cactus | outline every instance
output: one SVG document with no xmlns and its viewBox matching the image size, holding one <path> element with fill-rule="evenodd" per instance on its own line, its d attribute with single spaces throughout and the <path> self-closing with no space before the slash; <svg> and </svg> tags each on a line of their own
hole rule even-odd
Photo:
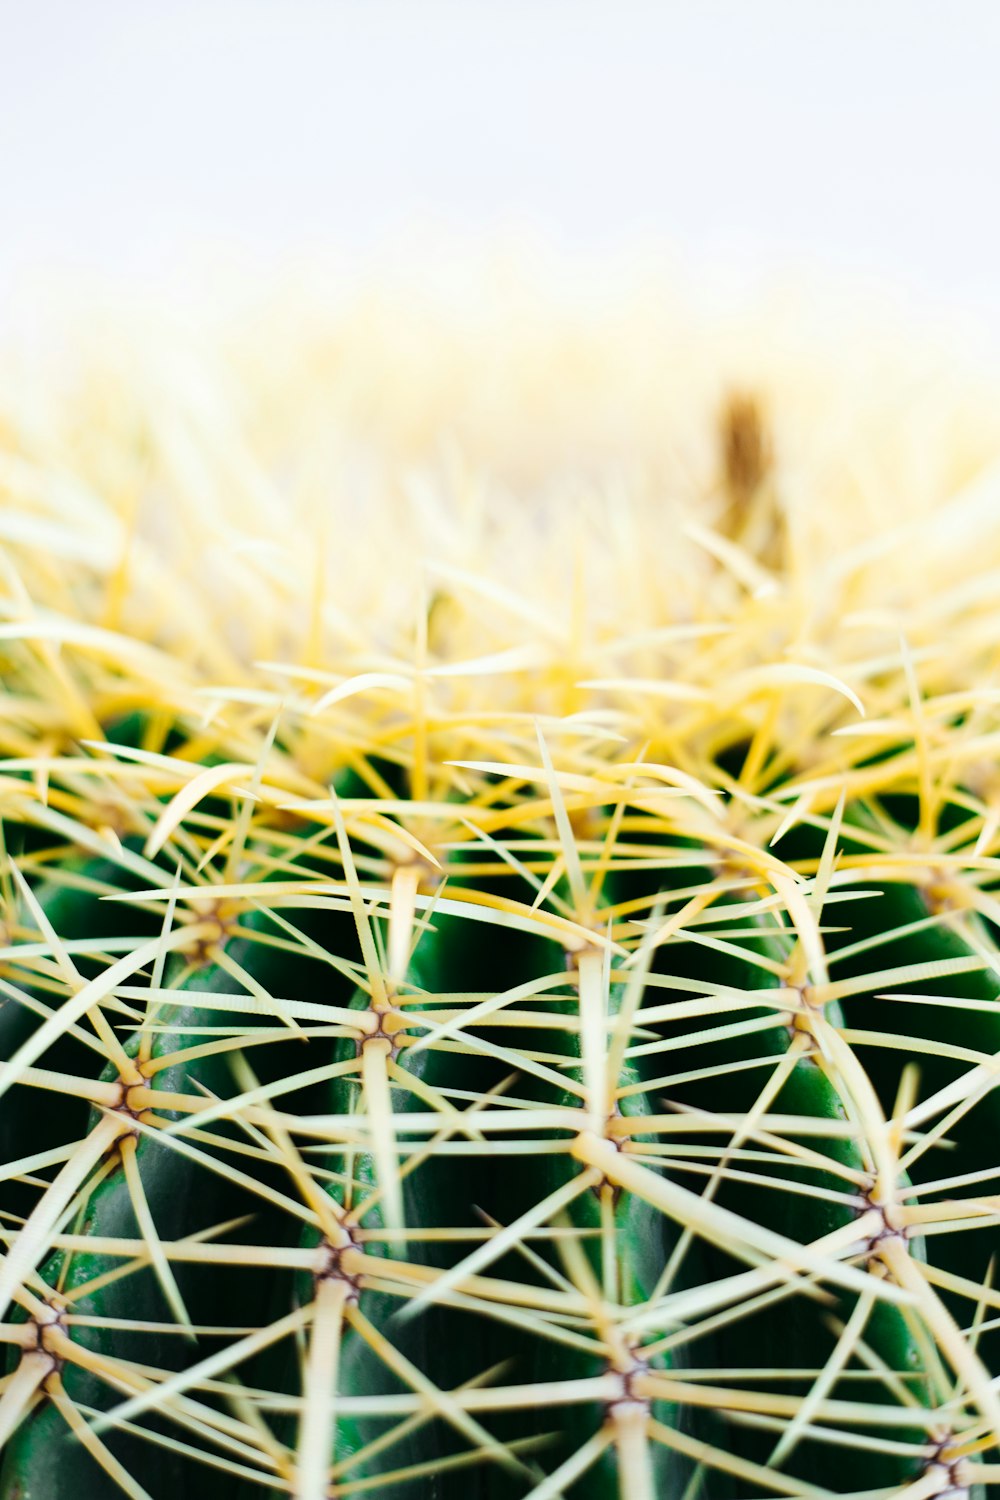
<svg viewBox="0 0 1000 1500">
<path fill-rule="evenodd" d="M 932 423 L 902 375 L 763 360 L 751 394 L 742 355 L 716 334 L 714 367 L 657 323 L 638 344 L 629 327 L 496 322 L 473 349 L 459 326 L 391 306 L 307 336 L 272 330 L 268 357 L 99 367 L 60 397 L 7 399 L 0 438 L 5 487 L 0 800 L 0 1339 L 0 1500 L 384 1496 L 396 1500 L 739 1500 L 748 1496 L 978 1497 L 1000 1480 L 1000 1296 L 992 1275 L 999 1215 L 1000 780 L 996 772 L 994 448 L 989 409 L 961 382 L 935 389 Z M 530 420 L 497 390 L 535 393 Z"/>
</svg>

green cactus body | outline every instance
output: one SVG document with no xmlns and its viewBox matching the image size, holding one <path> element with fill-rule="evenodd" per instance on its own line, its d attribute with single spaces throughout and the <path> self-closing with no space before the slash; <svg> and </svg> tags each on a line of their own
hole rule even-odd
<svg viewBox="0 0 1000 1500">
<path fill-rule="evenodd" d="M 319 1308 L 324 1285 L 340 1285 L 337 1385 L 341 1398 L 368 1401 L 372 1415 L 338 1414 L 328 1438 L 334 1484 L 374 1483 L 403 1500 L 420 1475 L 431 1500 L 469 1494 L 515 1500 L 563 1465 L 570 1500 L 596 1500 L 625 1482 L 618 1423 L 643 1413 L 677 1435 L 678 1448 L 646 1440 L 643 1474 L 658 1498 L 700 1483 L 707 1497 L 738 1495 L 725 1458 L 822 1485 L 837 1432 L 811 1419 L 786 1455 L 775 1443 L 781 1429 L 685 1402 L 682 1383 L 693 1364 L 709 1362 L 739 1387 L 754 1370 L 825 1368 L 848 1324 L 871 1369 L 850 1388 L 854 1400 L 885 1405 L 902 1389 L 913 1412 L 938 1400 L 926 1365 L 927 1335 L 906 1311 L 875 1296 L 864 1311 L 854 1293 L 805 1288 L 775 1295 L 653 1355 L 622 1372 L 624 1398 L 575 1399 L 573 1383 L 600 1380 L 630 1356 L 627 1342 L 615 1358 L 584 1350 L 596 1329 L 561 1342 L 498 1316 L 479 1317 L 463 1290 L 407 1318 L 405 1300 L 469 1250 L 422 1234 L 507 1222 L 571 1184 L 579 1170 L 566 1153 L 528 1155 L 512 1177 L 501 1132 L 486 1155 L 430 1155 L 401 1181 L 406 1237 L 388 1235 L 377 1153 L 363 1145 L 332 1152 L 331 1202 L 348 1218 L 344 1244 L 327 1242 L 310 1275 L 275 1275 L 263 1266 L 233 1266 L 221 1284 L 210 1265 L 177 1263 L 175 1284 L 196 1323 L 264 1325 L 285 1315 L 282 1298 Z M 791 959 L 793 943 L 720 903 L 715 947 L 684 938 L 655 950 L 655 970 L 671 987 L 650 983 L 634 1023 L 663 1042 L 636 1041 L 614 1087 L 623 1120 L 640 1121 L 670 1105 L 697 1120 L 717 1112 L 716 1080 L 724 1079 L 726 1116 L 750 1116 L 766 1075 L 789 1060 L 762 1113 L 782 1118 L 787 1152 L 739 1164 L 754 1127 L 722 1162 L 710 1197 L 738 1221 L 806 1246 L 842 1231 L 866 1212 L 864 1191 L 846 1187 L 868 1171 L 837 1084 L 837 1057 L 820 1057 L 825 1031 L 803 1031 L 794 1008 L 775 1025 L 773 1008 L 741 1006 L 718 1039 L 699 1021 L 693 997 L 767 994 Z M 400 1066 L 388 1089 L 397 1145 L 407 1157 L 423 1140 L 406 1126 L 436 1096 L 488 1097 L 511 1056 L 538 1057 L 543 1072 L 564 1057 L 578 1086 L 585 1077 L 576 1002 L 555 992 L 548 1013 L 567 1022 L 536 1034 L 516 1020 L 538 997 L 518 1001 L 500 1061 L 444 1041 L 411 1052 L 444 997 L 489 971 L 483 994 L 522 986 L 552 969 L 553 943 L 521 935 L 491 954 L 476 942 L 477 924 L 432 911 L 408 963 L 403 1000 L 384 1039 L 367 990 L 356 990 L 347 1010 L 359 1013 L 326 1057 L 359 1065 L 312 1090 L 313 1105 L 369 1128 L 360 1107 L 363 1048 L 374 1045 Z M 171 1327 L 171 1305 L 151 1264 L 116 1277 L 121 1253 L 55 1251 L 39 1269 L 62 1307 L 94 1322 L 73 1325 L 72 1340 L 99 1361 L 59 1363 L 63 1396 L 84 1413 L 98 1413 L 137 1388 L 130 1370 L 183 1370 L 189 1343 Z M 261 1487 L 197 1461 L 170 1421 L 155 1415 L 146 1433 L 106 1431 L 110 1466 L 79 1455 L 64 1414 L 42 1384 L 34 1409 L 7 1443 L 0 1484 L 4 1497 L 42 1497 L 71 1482 L 101 1500 L 120 1492 L 123 1472 L 155 1494 L 169 1484 L 182 1493 L 248 1495 Z M 615 1246 L 612 1305 L 624 1310 L 741 1274 L 748 1264 L 696 1232 L 681 1255 L 683 1225 L 642 1196 L 608 1182 L 569 1198 L 566 1223 L 576 1230 L 594 1288 L 607 1273 L 606 1235 Z M 216 1175 L 143 1132 L 134 1151 L 151 1221 L 174 1242 L 224 1219 L 252 1213 L 252 1230 L 233 1240 L 320 1253 L 324 1236 L 250 1193 L 226 1166 Z M 197 993 L 241 994 L 244 984 L 228 970 L 173 958 L 165 982 L 191 1002 L 166 1012 L 150 1056 L 180 1055 L 152 1080 L 157 1093 L 230 1095 L 233 1079 L 227 1052 L 184 1060 L 219 1014 L 198 1004 Z M 852 908 L 850 930 L 829 945 L 837 980 L 867 972 L 848 947 L 870 933 L 908 964 L 971 958 L 971 944 L 933 922 L 919 890 L 901 886 Z M 345 1003 L 348 982 L 313 958 L 253 940 L 276 929 L 265 912 L 250 912 L 223 951 L 263 989 L 282 998 Z M 516 1383 L 567 1393 L 527 1416 L 499 1406 L 480 1418 L 416 1411 L 399 1437 L 377 1406 L 409 1396 L 408 1367 L 443 1393 L 458 1391 L 499 1363 Z M 838 1483 L 846 1490 L 905 1485 L 919 1475 L 923 1427 L 900 1409 L 879 1453 L 870 1443 L 837 1451 Z M 82 1237 L 141 1241 L 144 1232 L 122 1167 L 110 1166 L 69 1228 Z M 889 1038 L 901 1005 L 860 992 L 823 1005 L 822 1025 L 874 1051 L 872 1027 Z M 250 1363 L 251 1384 L 310 1404 L 308 1332 L 298 1358 L 289 1338 Z M 925 1005 L 910 1035 L 990 1050 L 994 1013 Z M 94 896 L 69 882 L 40 887 L 42 910 L 63 937 L 85 936 L 97 919 Z M 343 959 L 355 952 L 348 919 L 307 908 L 302 928 Z M 296 1421 L 277 1417 L 275 1475 L 296 1493 Z M 550 1087 L 528 1073 L 516 1085 L 586 1124 L 586 1097 Z M 886 1046 L 868 1067 L 885 1111 L 892 1108 L 902 1069 Z M 527 1306 L 544 1307 L 544 1282 L 508 1251 L 489 1273 L 534 1289 Z M 262 1078 L 283 1081 L 289 1042 L 247 1051 Z M 635 1370 L 680 1381 L 677 1400 L 631 1396 Z M 940 1266 L 958 1276 L 982 1275 L 964 1252 L 972 1234 L 949 1237 Z M 993 999 L 992 975 L 977 969 L 948 979 L 970 999 Z M 961 1118 L 957 1137 L 969 1171 L 989 1160 L 989 1149 Z M 934 1058 L 928 1087 L 947 1088 L 961 1074 L 956 1062 Z M 785 1389 L 822 1409 L 813 1377 L 798 1376 Z M 637 1161 L 645 1143 L 668 1145 L 669 1131 L 629 1132 Z M 924 1235 L 910 1231 L 906 1254 L 917 1262 L 926 1256 Z M 719 1147 L 717 1132 L 687 1134 L 690 1146 Z M 10 1049 L 36 1023 L 17 1013 Z M 810 1120 L 845 1127 L 837 1134 L 810 1136 Z M 478 1464 L 458 1462 L 471 1440 L 481 1445 Z M 233 1127 L 217 1125 L 222 1162 Z M 373 1206 L 355 1220 L 349 1210 L 372 1194 Z M 900 1202 L 911 1205 L 909 1177 L 899 1177 Z M 924 1157 L 912 1181 L 934 1180 Z M 696 1445 L 711 1452 L 699 1480 Z M 106 867 L 83 866 L 98 882 L 109 880 Z M 140 907 L 134 920 L 148 931 L 154 920 Z M 273 1188 L 283 1175 L 275 1168 L 260 1174 Z M 597 1443 L 578 1473 L 573 1458 Z M 390 1345 L 376 1348 L 364 1326 Z M 197 1396 L 217 1410 L 219 1396 Z"/>
<path fill-rule="evenodd" d="M 918 1070 L 923 1099 L 954 1087 L 969 1065 L 934 1050 L 935 1043 L 990 1059 L 1000 1053 L 1000 982 L 991 966 L 980 969 L 902 982 L 891 987 L 899 999 L 879 999 L 877 992 L 862 992 L 845 1001 L 845 1019 L 857 1038 L 855 1044 L 886 1110 L 892 1110 L 906 1063 Z M 987 933 L 979 934 L 976 947 L 934 910 L 919 887 L 886 884 L 882 896 L 857 904 L 858 920 L 851 935 L 856 941 L 876 935 L 879 967 L 974 963 L 992 957 Z M 931 1147 L 915 1158 L 909 1176 L 915 1184 L 932 1184 L 941 1178 L 981 1173 L 983 1197 L 990 1199 L 997 1190 L 996 1141 L 1000 1132 L 1000 1097 L 987 1077 L 977 1090 L 972 1108 L 960 1107 L 943 1132 L 945 1144 Z M 973 1217 L 957 1233 L 935 1233 L 933 1224 L 925 1242 L 927 1259 L 942 1271 L 965 1281 L 969 1295 L 944 1287 L 944 1294 L 957 1320 L 965 1324 L 975 1316 L 977 1290 L 987 1283 L 990 1264 L 996 1253 L 996 1232 L 987 1213 L 979 1226 Z M 983 1332 L 979 1340 L 980 1353 L 992 1369 L 1000 1362 L 1000 1330 Z M 838 976 L 862 978 L 865 972 L 858 959 L 848 959 L 836 969 Z M 957 1007 L 927 1003 L 936 994 L 958 1001 Z M 874 1034 L 898 1045 L 888 1046 L 862 1040 Z M 909 992 L 928 998 L 907 1003 Z M 910 1044 L 900 1049 L 901 1038 Z"/>
<path fill-rule="evenodd" d="M 718 1040 L 696 1020 L 658 1023 L 666 1039 L 697 1032 L 689 1050 L 664 1054 L 638 1048 L 648 1077 L 656 1056 L 679 1059 L 677 1070 L 710 1069 L 710 1077 L 664 1084 L 664 1094 L 681 1108 L 709 1118 L 719 1112 L 719 1085 L 724 1080 L 724 1113 L 749 1117 L 775 1069 L 783 1068 L 783 1081 L 772 1091 L 767 1111 L 787 1118 L 830 1122 L 844 1131 L 840 1136 L 797 1136 L 790 1127 L 786 1143 L 842 1165 L 848 1177 L 771 1150 L 766 1159 L 740 1167 L 739 1151 L 753 1145 L 753 1135 L 733 1137 L 735 1152 L 731 1170 L 720 1162 L 714 1200 L 748 1220 L 801 1243 L 817 1242 L 858 1220 L 865 1206 L 851 1180 L 864 1175 L 865 1161 L 853 1134 L 830 1060 L 822 1057 L 822 1040 L 809 1031 L 809 1018 L 791 1009 L 777 1026 L 774 1007 L 737 1011 L 736 1019 L 748 1024 L 743 1035 L 722 1034 Z M 760 1309 L 725 1322 L 713 1336 L 712 1361 L 735 1370 L 822 1368 L 835 1352 L 829 1321 L 844 1326 L 857 1304 L 856 1298 L 814 1300 L 805 1290 L 763 1299 Z M 674 980 L 691 979 L 690 995 L 719 993 L 729 986 L 742 995 L 780 985 L 780 974 L 753 961 L 755 953 L 777 965 L 788 965 L 794 938 L 770 934 L 764 917 L 727 917 L 725 908 L 742 897 L 736 895 L 713 906 L 712 931 L 726 947 L 717 949 L 694 940 L 670 944 L 657 955 L 657 970 Z M 930 1404 L 931 1393 L 920 1346 L 910 1322 L 898 1308 L 874 1302 L 858 1334 L 887 1368 L 903 1375 L 912 1398 Z M 732 1418 L 722 1447 L 763 1467 L 776 1455 L 782 1472 L 808 1483 L 825 1484 L 830 1462 L 829 1446 L 806 1437 L 783 1457 L 773 1435 Z M 920 1460 L 909 1455 L 846 1449 L 837 1453 L 838 1480 L 846 1489 L 905 1484 L 919 1472 Z M 710 1244 L 694 1242 L 702 1275 L 712 1279 L 739 1273 L 742 1263 Z M 835 1000 L 823 1006 L 823 1022 L 838 1031 L 845 1025 L 841 1007 Z M 886 1400 L 874 1378 L 869 1392 L 858 1386 L 859 1399 Z M 900 1429 L 892 1439 L 918 1444 L 921 1431 Z M 709 1493 L 725 1493 L 725 1482 L 718 1473 L 709 1482 Z M 812 1381 L 804 1380 L 790 1387 L 805 1399 Z M 727 1143 L 718 1134 L 701 1138 L 706 1147 Z M 922 1240 L 916 1239 L 910 1251 L 923 1255 Z M 798 1059 L 786 1067 L 792 1047 L 798 1049 Z M 686 885 L 694 871 L 685 867 L 682 877 Z M 653 991 L 654 1000 L 672 991 Z"/>
<path fill-rule="evenodd" d="M 345 1261 L 327 1244 L 331 1268 L 300 1284 L 300 1301 L 315 1299 L 325 1278 L 342 1281 L 344 1299 L 367 1324 L 391 1333 L 395 1352 L 446 1393 L 478 1379 L 495 1363 L 514 1360 L 528 1378 L 529 1341 L 453 1305 L 432 1304 L 410 1322 L 400 1322 L 403 1286 L 395 1295 L 365 1284 L 379 1273 L 374 1262 L 397 1253 L 400 1238 L 378 1241 L 386 1221 L 375 1154 L 362 1146 L 339 1161 L 350 1187 L 336 1182 L 327 1189 L 339 1209 L 351 1211 L 345 1248 L 350 1254 L 358 1231 L 377 1236 L 358 1245 L 370 1261 L 367 1275 L 341 1271 Z M 331 1461 L 341 1482 L 377 1482 L 380 1494 L 401 1498 L 413 1490 L 402 1474 L 408 1466 L 423 1466 L 433 1500 L 449 1500 L 473 1494 L 494 1500 L 522 1495 L 529 1469 L 507 1461 L 503 1445 L 477 1469 L 450 1469 L 469 1433 L 456 1435 L 442 1416 L 429 1416 L 396 1438 L 384 1418 L 338 1416 L 331 1438 Z M 408 1259 L 414 1268 L 444 1268 L 467 1248 L 420 1237 L 428 1230 L 482 1230 L 481 1212 L 504 1212 L 516 1198 L 489 1159 L 431 1156 L 403 1181 L 402 1201 Z M 433 1007 L 421 1015 L 418 1003 L 402 1006 L 403 1026 L 383 1048 L 401 1070 L 389 1090 L 400 1139 L 406 1142 L 405 1113 L 427 1109 L 427 1098 L 458 1088 L 485 1096 L 503 1075 L 489 1059 L 461 1058 L 436 1045 L 411 1053 L 411 1046 L 435 1018 Z M 405 975 L 408 995 L 434 995 L 478 977 L 488 965 L 462 919 L 432 914 L 433 929 L 421 935 Z M 406 1390 L 406 1384 L 346 1318 L 340 1324 L 336 1390 L 346 1397 L 376 1397 Z M 491 983 L 511 987 L 529 980 L 544 947 L 516 939 L 489 963 Z M 328 1103 L 332 1114 L 364 1117 L 364 1094 L 357 1076 L 331 1082 Z M 383 1046 L 358 1028 L 357 1038 L 346 1038 L 333 1048 L 336 1061 L 360 1060 L 365 1046 Z M 480 1440 L 488 1447 L 497 1426 L 508 1443 L 529 1433 L 502 1415 L 480 1430 Z M 369 1023 L 373 999 L 360 989 L 350 1004 Z M 317 1232 L 309 1228 L 300 1243 L 309 1249 L 322 1244 Z M 372 1207 L 359 1212 L 370 1195 Z"/>
<path fill-rule="evenodd" d="M 630 1408 L 643 1409 L 643 1397 L 629 1398 L 629 1387 L 635 1370 L 669 1371 L 682 1362 L 659 1354 L 646 1362 L 639 1349 L 633 1351 L 623 1339 L 619 1351 L 589 1354 L 576 1348 L 567 1349 L 554 1342 L 540 1344 L 534 1355 L 534 1378 L 541 1381 L 584 1380 L 609 1371 L 622 1378 L 623 1396 L 617 1400 L 570 1404 L 563 1410 L 544 1414 L 548 1429 L 558 1428 L 560 1441 L 552 1456 L 564 1461 L 603 1429 L 609 1440 L 606 1449 L 567 1492 L 577 1500 L 593 1500 L 616 1491 L 619 1481 L 620 1460 L 616 1448 L 628 1426 Z M 654 1295 L 677 1240 L 677 1228 L 637 1195 L 597 1184 L 575 1197 L 567 1212 L 571 1225 L 588 1236 L 582 1243 L 596 1284 L 602 1276 L 602 1239 L 608 1231 L 605 1216 L 609 1207 L 615 1256 L 613 1299 L 624 1308 L 641 1307 Z M 650 1445 L 646 1456 L 657 1494 L 681 1493 L 691 1478 L 691 1463 L 668 1450 Z M 556 1163 L 539 1173 L 533 1191 L 539 1199 L 571 1178 L 560 1157 L 541 1159 Z M 674 1404 L 655 1400 L 648 1405 L 656 1420 L 669 1426 L 690 1425 L 689 1418 Z M 641 1093 L 624 1098 L 620 1112 L 628 1118 L 642 1118 L 651 1108 Z M 635 1068 L 624 1066 L 619 1084 L 624 1088 L 639 1082 Z M 578 1097 L 566 1094 L 560 1102 L 567 1108 L 579 1107 Z M 644 1137 L 637 1135 L 629 1138 L 640 1148 Z M 610 1205 L 601 1202 L 608 1194 Z"/>
<path fill-rule="evenodd" d="M 65 1393 L 82 1409 L 105 1409 L 124 1387 L 113 1380 L 117 1360 L 170 1372 L 183 1359 L 188 1342 L 174 1325 L 169 1301 L 150 1264 L 116 1276 L 124 1266 L 121 1256 L 83 1249 L 57 1252 L 38 1270 L 42 1280 L 57 1290 L 53 1307 L 96 1322 L 73 1327 L 72 1339 L 110 1359 L 110 1380 L 68 1360 L 60 1365 Z M 289 1220 L 236 1181 L 224 1153 L 212 1152 L 218 1169 L 176 1152 L 149 1131 L 135 1137 L 134 1162 L 150 1217 L 164 1239 L 204 1234 L 213 1224 L 250 1217 L 273 1237 L 289 1234 Z M 88 1456 L 82 1468 L 64 1417 L 44 1399 L 6 1447 L 0 1481 L 0 1494 L 39 1497 L 61 1493 L 72 1484 L 96 1499 L 120 1494 L 120 1484 Z M 265 1310 L 269 1281 L 266 1271 L 233 1267 L 222 1285 L 208 1266 L 180 1264 L 175 1284 L 194 1322 L 235 1325 Z M 194 966 L 177 957 L 167 969 L 166 983 L 193 1002 L 171 1007 L 162 1014 L 170 1029 L 154 1033 L 149 1054 L 155 1060 L 205 1043 L 199 1028 L 218 1021 L 218 1013 L 197 1003 L 197 993 L 232 994 L 243 990 L 231 973 L 209 961 Z M 278 994 L 302 992 L 312 996 L 324 979 L 321 964 L 254 941 L 253 932 L 274 933 L 266 913 L 248 912 L 241 920 L 246 934 L 224 940 L 225 954 Z M 111 1435 L 109 1446 L 127 1470 L 191 1496 L 228 1494 L 226 1477 L 190 1463 L 173 1449 Z M 141 1241 L 144 1233 L 124 1170 L 119 1164 L 105 1173 L 70 1228 L 79 1236 Z M 158 1093 L 227 1097 L 232 1091 L 231 1063 L 224 1052 L 187 1061 L 182 1057 L 151 1075 Z M 60 921 L 63 935 L 74 936 L 94 921 L 93 901 L 56 889 L 53 898 L 43 899 L 50 921 Z M 122 1332 L 101 1320 L 154 1324 L 154 1331 Z M 165 1122 L 182 1117 L 168 1109 L 157 1113 Z M 125 1049 L 134 1058 L 139 1043 L 136 1036 Z M 90 1126 L 96 1129 L 102 1117 L 92 1112 Z"/>
</svg>

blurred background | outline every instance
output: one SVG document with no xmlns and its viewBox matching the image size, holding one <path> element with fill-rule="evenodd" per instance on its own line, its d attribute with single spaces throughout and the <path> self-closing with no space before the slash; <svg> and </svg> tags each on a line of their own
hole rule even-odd
<svg viewBox="0 0 1000 1500">
<path fill-rule="evenodd" d="M 584 268 L 642 252 L 712 297 L 795 273 L 861 284 L 876 300 L 946 320 L 1000 350 L 1000 105 L 1000 6 L 990 0 L 659 0 L 118 0 L 0 0 L 0 288 L 5 316 L 37 310 L 56 286 L 81 277 L 191 303 L 280 271 L 304 274 L 329 265 L 343 278 L 379 265 L 503 243 L 529 256 Z"/>
</svg>

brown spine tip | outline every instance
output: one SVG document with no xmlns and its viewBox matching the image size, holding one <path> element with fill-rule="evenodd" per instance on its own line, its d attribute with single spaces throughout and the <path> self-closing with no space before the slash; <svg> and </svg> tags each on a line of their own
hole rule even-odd
<svg viewBox="0 0 1000 1500">
<path fill-rule="evenodd" d="M 733 391 L 724 400 L 718 416 L 718 438 L 721 467 L 721 486 L 725 499 L 725 506 L 717 526 L 720 533 L 746 550 L 763 566 L 777 571 L 783 564 L 785 548 L 785 522 L 771 483 L 774 471 L 774 447 L 770 428 L 760 399 L 751 392 Z"/>
</svg>

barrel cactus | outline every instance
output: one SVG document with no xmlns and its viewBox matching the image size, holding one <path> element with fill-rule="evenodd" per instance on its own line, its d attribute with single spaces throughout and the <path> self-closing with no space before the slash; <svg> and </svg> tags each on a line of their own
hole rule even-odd
<svg viewBox="0 0 1000 1500">
<path fill-rule="evenodd" d="M 368 302 L 325 323 L 289 312 L 195 355 L 169 333 L 89 354 L 73 375 L 18 371 L 0 421 L 3 713 L 0 717 L 0 1338 L 0 1500 L 385 1496 L 403 1500 L 736 1500 L 751 1496 L 983 1497 L 1000 1478 L 1000 1291 L 994 1285 L 1000 1146 L 1000 839 L 997 444 L 989 393 L 892 350 L 764 345 L 757 330 L 686 329 L 659 305 L 583 317 L 507 289 L 475 308 Z"/>
</svg>

